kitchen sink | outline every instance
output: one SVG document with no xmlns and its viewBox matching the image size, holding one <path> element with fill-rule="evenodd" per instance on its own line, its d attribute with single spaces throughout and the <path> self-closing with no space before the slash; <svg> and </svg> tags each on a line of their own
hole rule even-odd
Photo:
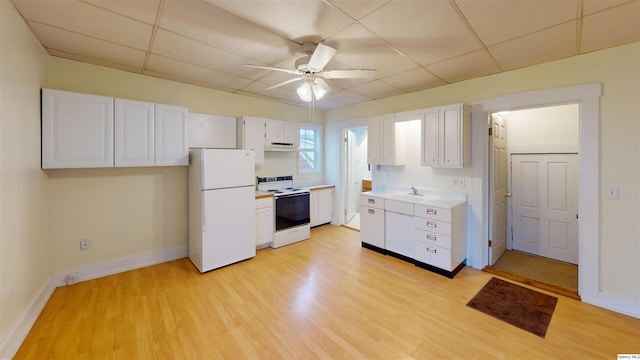
<svg viewBox="0 0 640 360">
<path fill-rule="evenodd" d="M 418 203 L 427 202 L 430 200 L 430 196 L 422 195 L 423 194 L 402 193 L 399 193 L 395 194 L 390 194 L 388 195 L 389 199 L 404 201 Z"/>
</svg>

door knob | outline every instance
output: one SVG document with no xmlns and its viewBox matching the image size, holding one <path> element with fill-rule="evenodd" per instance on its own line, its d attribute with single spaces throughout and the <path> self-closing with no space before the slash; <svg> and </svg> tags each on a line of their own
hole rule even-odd
<svg viewBox="0 0 640 360">
<path fill-rule="evenodd" d="M 504 196 L 507 197 L 511 197 L 512 196 L 511 193 L 505 193 Z"/>
</svg>

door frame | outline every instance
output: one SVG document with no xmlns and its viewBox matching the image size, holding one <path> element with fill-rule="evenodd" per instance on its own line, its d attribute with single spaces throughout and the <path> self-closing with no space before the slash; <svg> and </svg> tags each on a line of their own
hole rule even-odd
<svg viewBox="0 0 640 360">
<path fill-rule="evenodd" d="M 337 208 L 338 214 L 337 218 L 337 225 L 343 225 L 346 223 L 345 218 L 345 188 L 348 186 L 345 172 L 343 170 L 345 166 L 344 136 L 347 130 L 354 128 L 368 128 L 368 120 L 364 118 L 350 120 L 344 121 L 337 124 L 337 137 L 333 139 L 338 141 L 337 145 L 339 161 L 338 162 L 338 174 L 339 183 L 336 187 Z"/>
<path fill-rule="evenodd" d="M 479 155 L 472 162 L 473 175 L 470 219 L 468 225 L 471 234 L 468 258 L 475 269 L 483 269 L 488 263 L 489 250 L 487 245 L 488 225 L 488 185 L 489 181 L 488 160 L 489 143 L 486 131 L 486 121 L 488 114 L 501 111 L 513 111 L 527 108 L 542 107 L 575 103 L 579 104 L 579 207 L 580 221 L 578 226 L 579 240 L 579 279 L 578 290 L 583 302 L 605 307 L 606 295 L 599 291 L 599 175 L 599 119 L 600 109 L 599 98 L 602 92 L 602 83 L 597 83 L 550 89 L 529 91 L 480 101 L 471 104 L 472 118 L 472 152 Z"/>
</svg>

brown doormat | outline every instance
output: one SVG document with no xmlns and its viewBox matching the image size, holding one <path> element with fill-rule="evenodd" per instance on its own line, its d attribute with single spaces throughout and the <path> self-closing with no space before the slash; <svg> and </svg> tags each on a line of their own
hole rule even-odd
<svg viewBox="0 0 640 360">
<path fill-rule="evenodd" d="M 558 299 L 554 297 L 493 277 L 466 305 L 470 307 L 522 329 L 544 338 Z"/>
</svg>

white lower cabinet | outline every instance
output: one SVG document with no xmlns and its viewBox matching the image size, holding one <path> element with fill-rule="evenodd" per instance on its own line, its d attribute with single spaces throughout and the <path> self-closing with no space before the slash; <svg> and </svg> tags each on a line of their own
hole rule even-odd
<svg viewBox="0 0 640 360">
<path fill-rule="evenodd" d="M 363 247 L 371 248 L 372 244 L 375 250 L 397 257 L 451 278 L 463 267 L 463 263 L 466 257 L 466 202 L 455 200 L 443 202 L 439 200 L 433 200 L 441 205 L 435 206 L 425 203 L 424 198 L 418 202 L 399 201 L 381 196 L 372 196 L 366 193 L 361 196 L 361 223 L 360 236 Z"/>
<path fill-rule="evenodd" d="M 311 227 L 329 223 L 333 220 L 333 199 L 334 187 L 329 188 L 315 189 L 311 189 L 310 204 Z"/>
<path fill-rule="evenodd" d="M 466 259 L 466 207 L 464 203 L 449 209 L 427 205 L 415 205 L 414 242 L 415 260 L 451 272 L 455 270 Z"/>
<path fill-rule="evenodd" d="M 361 195 L 360 222 L 360 238 L 363 246 L 370 245 L 380 249 L 385 249 L 385 222 L 384 199 L 369 196 L 365 195 Z"/>
<path fill-rule="evenodd" d="M 268 197 L 266 198 L 256 199 L 256 247 L 261 248 L 269 246 L 272 243 L 274 234 L 274 224 L 273 201 L 273 197 Z"/>
</svg>

